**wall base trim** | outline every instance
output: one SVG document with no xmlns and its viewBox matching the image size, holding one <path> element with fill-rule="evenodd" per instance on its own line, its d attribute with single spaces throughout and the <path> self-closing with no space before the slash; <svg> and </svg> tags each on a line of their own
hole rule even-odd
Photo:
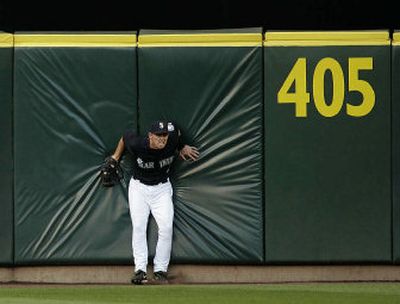
<svg viewBox="0 0 400 304">
<path fill-rule="evenodd" d="M 199 283 L 273 283 L 296 282 L 335 282 L 390 281 L 400 281 L 400 267 L 391 265 L 351 266 L 262 266 L 231 266 L 209 265 L 171 265 L 169 271 L 172 283 L 190 284 Z M 0 268 L 0 283 L 42 283 L 75 284 L 129 284 L 133 271 L 133 266 L 41 266 L 27 267 L 6 267 Z M 152 277 L 150 269 L 148 275 Z"/>
</svg>

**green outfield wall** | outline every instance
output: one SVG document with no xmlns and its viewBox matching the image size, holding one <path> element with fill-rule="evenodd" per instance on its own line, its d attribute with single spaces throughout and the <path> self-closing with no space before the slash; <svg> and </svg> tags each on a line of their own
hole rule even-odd
<svg viewBox="0 0 400 304">
<path fill-rule="evenodd" d="M 263 243 L 262 157 L 262 33 L 258 28 L 252 29 L 209 31 L 141 31 L 139 35 L 138 55 L 139 87 L 139 130 L 144 135 L 151 122 L 159 117 L 175 121 L 180 128 L 186 142 L 199 148 L 201 155 L 199 160 L 194 163 L 177 162 L 172 177 L 172 183 L 174 187 L 175 223 L 172 256 L 172 262 L 209 263 L 260 263 L 264 260 Z M 154 255 L 155 231 L 153 223 L 151 243 Z"/>
<path fill-rule="evenodd" d="M 264 47 L 265 87 L 265 208 L 266 262 L 291 263 L 309 262 L 314 263 L 355 262 L 390 262 L 392 258 L 391 213 L 391 111 L 390 96 L 391 84 L 390 77 L 391 65 L 389 33 L 382 31 L 370 32 L 293 32 L 267 32 Z"/>
<path fill-rule="evenodd" d="M 0 215 L 1 230 L 0 228 L 0 265 L 12 265 L 13 261 L 13 239 L 14 235 L 13 222 L 13 187 L 12 189 L 13 176 L 12 172 L 13 168 L 13 160 L 12 147 L 13 143 L 12 134 L 12 69 L 13 47 L 13 35 L 8 33 L 0 33 L 0 102 L 1 106 L 0 117 L 0 203 L 1 210 Z"/>
<path fill-rule="evenodd" d="M 17 33 L 15 39 L 14 111 L 15 171 L 14 199 L 15 211 L 15 264 L 74 264 L 131 263 L 131 228 L 125 184 L 110 189 L 100 187 L 99 169 L 105 157 L 113 152 L 124 130 L 129 127 L 136 128 L 137 116 L 136 33 L 40 34 Z"/>
<path fill-rule="evenodd" d="M 125 175 L 120 186 L 105 189 L 100 185 L 99 170 L 105 158 L 113 152 L 123 132 L 129 128 L 145 136 L 152 121 L 160 118 L 174 121 L 182 132 L 184 141 L 199 148 L 201 156 L 197 162 L 176 161 L 171 175 L 175 210 L 172 264 L 364 264 L 369 263 L 398 264 L 400 260 L 400 85 L 400 35 L 396 32 L 391 40 L 387 31 L 295 32 L 268 31 L 263 35 L 261 27 L 225 30 L 173 31 L 142 30 L 138 33 L 0 33 L 0 95 L 2 106 L 0 125 L 1 152 L 0 197 L 0 266 L 31 265 L 132 264 L 131 225 L 127 198 L 127 187 L 131 176 L 132 160 L 124 153 L 121 164 Z M 155 220 L 151 219 L 149 225 L 150 262 L 154 254 L 157 237 Z"/>
<path fill-rule="evenodd" d="M 393 260 L 397 265 L 400 261 L 400 33 L 396 30 L 393 35 L 392 48 L 392 123 L 392 165 L 393 205 Z"/>
</svg>

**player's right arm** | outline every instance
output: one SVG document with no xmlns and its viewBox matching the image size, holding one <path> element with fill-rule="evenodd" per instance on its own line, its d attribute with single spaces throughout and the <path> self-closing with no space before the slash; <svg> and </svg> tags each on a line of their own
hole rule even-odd
<svg viewBox="0 0 400 304">
<path fill-rule="evenodd" d="M 125 149 L 126 150 L 131 154 L 135 154 L 143 145 L 141 138 L 141 137 L 136 134 L 136 132 L 130 129 L 127 129 L 123 134 L 123 135 L 119 141 L 114 153 L 112 156 L 114 159 L 119 160 L 121 157 Z"/>
<path fill-rule="evenodd" d="M 114 152 L 111 157 L 118 161 L 121 157 L 125 149 L 126 148 L 129 152 L 133 153 L 132 149 L 137 145 L 138 139 L 137 135 L 136 134 L 133 130 L 127 129 L 124 133 L 122 137 L 120 139 Z"/>
<path fill-rule="evenodd" d="M 112 156 L 111 157 L 116 160 L 119 161 L 125 148 L 125 146 L 123 138 L 121 137 L 115 150 Z"/>
</svg>

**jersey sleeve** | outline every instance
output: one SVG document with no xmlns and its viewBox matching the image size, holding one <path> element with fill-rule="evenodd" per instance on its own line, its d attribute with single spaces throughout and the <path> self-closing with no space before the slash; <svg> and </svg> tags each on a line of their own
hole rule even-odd
<svg viewBox="0 0 400 304">
<path fill-rule="evenodd" d="M 178 129 L 176 130 L 178 139 L 177 140 L 177 148 L 179 152 L 185 145 L 185 142 L 184 144 L 182 136 L 180 129 L 176 128 Z"/>
<path fill-rule="evenodd" d="M 129 130 L 129 129 L 125 131 L 123 135 L 123 142 L 124 140 L 125 148 L 132 154 L 134 154 L 135 148 L 136 147 L 138 146 L 140 140 L 136 133 L 132 130 Z"/>
</svg>

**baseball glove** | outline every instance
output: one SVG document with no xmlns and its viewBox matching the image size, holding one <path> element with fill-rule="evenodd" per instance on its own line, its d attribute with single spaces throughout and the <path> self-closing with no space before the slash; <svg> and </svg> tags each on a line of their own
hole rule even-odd
<svg viewBox="0 0 400 304">
<path fill-rule="evenodd" d="M 122 177 L 122 171 L 119 166 L 118 161 L 117 161 L 113 158 L 110 156 L 105 159 L 104 163 L 101 168 L 100 176 L 101 180 L 101 184 L 105 187 L 111 187 L 117 185 L 120 181 Z"/>
</svg>

